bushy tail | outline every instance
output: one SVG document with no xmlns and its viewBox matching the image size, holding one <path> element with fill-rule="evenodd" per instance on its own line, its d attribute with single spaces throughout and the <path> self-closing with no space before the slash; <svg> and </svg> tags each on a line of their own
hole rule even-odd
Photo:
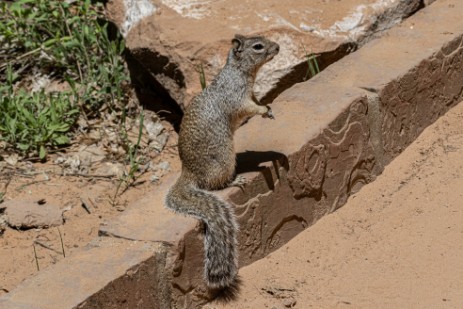
<svg viewBox="0 0 463 309">
<path fill-rule="evenodd" d="M 168 208 L 176 212 L 191 216 L 201 220 L 205 223 L 206 229 L 204 241 L 205 251 L 205 278 L 209 287 L 214 288 L 222 288 L 234 285 L 237 279 L 238 266 L 237 245 L 237 237 L 238 225 L 232 207 L 224 201 L 210 192 L 202 190 L 183 180 L 182 175 L 177 182 L 170 190 L 166 198 L 166 204 Z"/>
</svg>

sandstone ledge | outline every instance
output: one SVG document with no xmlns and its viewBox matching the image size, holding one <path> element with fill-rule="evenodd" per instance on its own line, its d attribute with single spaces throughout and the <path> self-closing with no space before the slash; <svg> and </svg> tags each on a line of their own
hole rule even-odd
<svg viewBox="0 0 463 309">
<path fill-rule="evenodd" d="M 263 34 L 280 44 L 280 55 L 262 68 L 257 77 L 255 89 L 256 96 L 264 102 L 270 102 L 283 90 L 304 79 L 308 68 L 305 56 L 311 53 L 319 55 L 318 62 L 322 69 L 385 31 L 416 11 L 423 5 L 421 0 L 344 0 L 340 2 L 324 1 L 291 1 L 290 5 L 278 0 L 256 1 L 232 0 L 210 1 L 197 0 L 193 1 L 151 0 L 132 1 L 124 0 L 111 0 L 107 5 L 109 17 L 126 37 L 127 46 L 138 65 L 131 65 L 132 75 L 146 92 L 152 91 L 173 100 L 183 108 L 190 102 L 191 98 L 201 90 L 199 80 L 199 67 L 203 66 L 208 83 L 224 65 L 231 40 L 236 33 L 247 34 Z"/>
<path fill-rule="evenodd" d="M 163 294 L 165 281 L 157 281 L 153 278 L 163 278 L 166 251 L 162 244 L 147 242 L 138 242 L 112 238 L 101 238 L 94 241 L 78 253 L 42 271 L 36 276 L 24 282 L 14 290 L 0 298 L 0 308 L 11 309 L 53 309 L 76 308 L 86 309 L 95 308 L 150 308 L 154 304 L 162 304 L 163 300 L 169 297 Z"/>
<path fill-rule="evenodd" d="M 359 51 L 344 58 L 310 81 L 295 86 L 281 94 L 272 106 L 277 120 L 255 118 L 238 131 L 236 142 L 239 150 L 239 168 L 251 181 L 244 191 L 234 188 L 219 192 L 236 205 L 241 227 L 240 241 L 241 265 L 247 265 L 275 250 L 326 214 L 342 206 L 350 195 L 372 180 L 430 124 L 454 105 L 463 100 L 463 3 L 457 0 L 440 0 L 415 15 L 380 39 L 369 43 Z M 172 214 L 163 208 L 163 198 L 167 189 L 175 179 L 175 175 L 164 181 L 159 190 L 139 201 L 120 217 L 101 228 L 101 235 L 119 237 L 120 251 L 107 249 L 95 250 L 92 257 L 81 264 L 72 262 L 75 256 L 63 261 L 27 281 L 10 294 L 0 298 L 0 308 L 57 308 L 47 304 L 51 301 L 62 302 L 59 308 L 84 307 L 87 300 L 100 299 L 109 302 L 108 308 L 198 308 L 214 295 L 207 291 L 202 280 L 203 251 L 200 225 L 194 220 Z M 149 282 L 162 282 L 161 286 L 154 285 L 138 286 L 136 296 L 130 294 L 127 271 L 138 265 L 148 265 L 146 261 L 151 263 L 140 278 Z M 90 272 L 102 278 L 87 287 L 75 283 L 86 279 Z M 59 290 L 61 294 L 51 299 L 42 296 L 51 289 Z M 123 252 L 134 252 L 129 264 L 120 257 Z M 121 296 L 118 302 L 107 292 L 110 287 Z M 137 305 L 131 306 L 123 303 L 137 297 Z M 72 302 L 61 295 L 76 295 Z M 111 269 L 106 278 L 101 275 L 105 269 Z M 103 242 L 117 241 L 112 238 L 104 237 Z"/>
</svg>

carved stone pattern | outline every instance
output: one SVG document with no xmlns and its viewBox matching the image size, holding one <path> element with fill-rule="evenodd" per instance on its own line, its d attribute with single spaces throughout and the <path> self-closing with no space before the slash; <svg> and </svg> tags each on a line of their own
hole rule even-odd
<svg viewBox="0 0 463 309">
<path fill-rule="evenodd" d="M 455 104 L 463 99 L 463 89 L 460 81 L 463 75 L 463 42 L 461 37 L 450 42 L 431 58 L 422 62 L 412 70 L 397 80 L 387 85 L 381 94 L 381 106 L 384 116 L 382 124 L 383 146 L 385 153 L 386 164 L 405 149 L 425 128 L 436 120 L 449 109 L 451 105 Z"/>
<path fill-rule="evenodd" d="M 295 159 L 291 162 L 289 171 L 288 172 L 288 177 L 289 183 L 294 192 L 294 197 L 299 198 L 305 196 L 312 196 L 319 192 L 322 186 L 325 174 L 326 164 L 326 158 L 325 145 L 321 144 L 315 145 L 308 143 L 295 155 Z"/>
<path fill-rule="evenodd" d="M 354 103 L 342 114 L 318 137 L 314 139 L 318 144 L 308 143 L 290 159 L 290 169 L 288 173 L 288 180 L 293 192 L 293 196 L 298 199 L 306 197 L 313 198 L 317 201 L 326 197 L 326 202 L 332 205 L 330 211 L 334 210 L 344 203 L 352 190 L 357 190 L 372 179 L 372 170 L 375 163 L 374 157 L 370 143 L 368 120 L 366 116 L 367 110 L 366 98 L 362 98 Z"/>
</svg>

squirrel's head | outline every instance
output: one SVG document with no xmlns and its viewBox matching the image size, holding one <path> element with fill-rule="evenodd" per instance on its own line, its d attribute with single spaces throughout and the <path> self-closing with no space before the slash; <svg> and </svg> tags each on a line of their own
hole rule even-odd
<svg viewBox="0 0 463 309">
<path fill-rule="evenodd" d="M 272 59 L 279 51 L 279 45 L 276 43 L 261 36 L 247 37 L 242 35 L 236 34 L 232 41 L 232 48 L 229 54 L 228 62 L 244 71 L 251 72 L 256 72 L 264 64 Z"/>
</svg>

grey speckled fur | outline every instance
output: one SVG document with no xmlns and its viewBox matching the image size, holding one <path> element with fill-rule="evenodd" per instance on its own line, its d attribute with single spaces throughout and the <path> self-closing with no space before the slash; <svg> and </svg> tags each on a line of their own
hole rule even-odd
<svg viewBox="0 0 463 309">
<path fill-rule="evenodd" d="M 257 71 L 265 63 L 271 60 L 279 52 L 279 45 L 262 37 L 246 37 L 237 34 L 232 41 L 233 46 L 229 53 L 226 65 L 210 85 L 199 95 L 195 97 L 187 109 L 182 122 L 179 137 L 179 152 L 182 163 L 182 174 L 166 196 L 166 206 L 176 212 L 191 216 L 203 221 L 206 226 L 204 242 L 205 248 L 205 279 L 210 288 L 224 288 L 236 284 L 238 270 L 237 237 L 238 227 L 232 206 L 207 190 L 221 189 L 231 184 L 235 174 L 235 155 L 233 137 L 235 130 L 246 120 L 255 115 L 272 118 L 271 109 L 267 106 L 258 105 L 253 94 L 253 85 Z"/>
</svg>

